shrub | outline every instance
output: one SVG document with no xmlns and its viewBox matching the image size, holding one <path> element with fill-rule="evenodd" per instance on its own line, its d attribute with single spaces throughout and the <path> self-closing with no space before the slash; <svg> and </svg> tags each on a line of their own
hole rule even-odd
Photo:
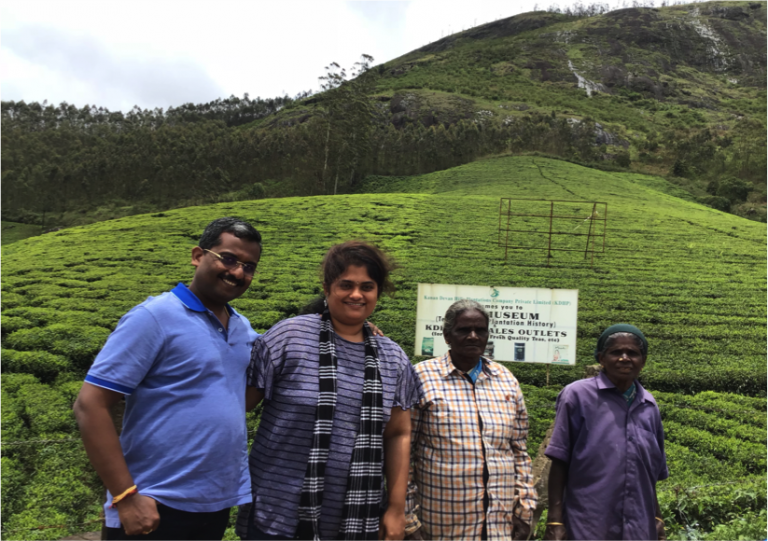
<svg viewBox="0 0 768 541">
<path fill-rule="evenodd" d="M 668 529 L 678 529 L 682 525 L 696 526 L 706 531 L 717 532 L 718 525 L 727 526 L 719 531 L 724 532 L 729 529 L 744 528 L 757 523 L 761 513 L 765 513 L 766 503 L 766 479 L 762 478 L 753 478 L 729 485 L 720 483 L 709 486 L 703 486 L 690 488 L 675 486 L 666 487 L 658 493 L 660 507 Z M 762 533 L 760 537 L 748 537 L 748 539 L 759 539 L 764 537 L 766 524 L 763 516 L 762 525 Z M 716 537 L 710 534 L 709 539 L 740 539 L 740 537 Z M 746 525 L 742 519 L 746 519 Z"/>
<path fill-rule="evenodd" d="M 26 304 L 26 300 L 23 295 L 17 293 L 4 291 L 2 294 L 2 300 L 0 301 L 0 305 L 3 310 L 14 308 L 18 306 L 22 306 Z"/>
<path fill-rule="evenodd" d="M 668 420 L 674 421 L 682 425 L 733 438 L 754 443 L 766 444 L 766 429 L 742 424 L 742 420 L 734 420 L 726 419 L 718 412 L 709 413 L 695 409 L 680 408 L 659 403 L 664 422 Z"/>
<path fill-rule="evenodd" d="M 110 331 L 100 327 L 80 327 L 67 324 L 55 324 L 42 328 L 22 329 L 10 334 L 6 339 L 5 345 L 11 349 L 26 351 L 44 349 L 65 357 L 78 366 L 86 368 L 91 364 L 95 355 L 106 341 Z"/>
<path fill-rule="evenodd" d="M 22 387 L 26 385 L 39 383 L 39 380 L 35 376 L 28 374 L 18 374 L 14 373 L 12 374 L 2 374 L 1 379 L 1 385 L 2 391 L 14 397 Z"/>
<path fill-rule="evenodd" d="M 725 197 L 715 196 L 704 196 L 698 198 L 698 201 L 703 204 L 724 212 L 728 212 L 731 207 L 731 201 Z"/>
<path fill-rule="evenodd" d="M 685 177 L 689 176 L 690 172 L 690 166 L 684 159 L 679 159 L 674 162 L 672 169 L 673 176 L 681 177 Z"/>
<path fill-rule="evenodd" d="M 30 436 L 39 437 L 44 434 L 58 432 L 73 432 L 77 429 L 71 403 L 67 401 L 66 397 L 48 385 L 37 383 L 20 386 L 17 394 L 16 400 L 20 408 L 20 416 L 26 425 L 30 427 Z"/>
<path fill-rule="evenodd" d="M 717 541 L 725 539 L 738 540 L 766 539 L 767 531 L 766 524 L 768 516 L 764 507 L 755 514 L 751 512 L 745 514 L 745 516 L 738 516 L 725 523 L 716 525 L 712 531 L 702 538 L 706 541 Z"/>
<path fill-rule="evenodd" d="M 671 440 L 704 454 L 710 455 L 718 459 L 738 462 L 744 465 L 747 470 L 753 473 L 766 470 L 766 448 L 764 444 L 753 444 L 730 437 L 715 435 L 705 431 L 685 426 L 670 420 L 664 421 L 665 436 Z"/>
<path fill-rule="evenodd" d="M 19 351 L 2 349 L 2 363 L 0 366 L 3 372 L 19 372 L 32 374 L 38 377 L 43 381 L 50 381 L 54 379 L 59 372 L 69 369 L 72 365 L 67 358 L 44 351 Z"/>
<path fill-rule="evenodd" d="M 629 151 L 621 151 L 617 152 L 614 158 L 614 162 L 619 166 L 624 168 L 628 168 L 631 163 L 631 159 Z"/>
<path fill-rule="evenodd" d="M 77 398 L 84 381 L 78 378 L 72 381 L 60 382 L 62 374 L 57 379 L 55 387 L 57 391 L 61 393 L 69 404 L 73 404 Z"/>
<path fill-rule="evenodd" d="M 20 411 L 19 404 L 3 388 L 1 393 L 2 397 L 2 408 L 0 417 L 1 421 L 1 438 L 6 444 L 2 448 L 2 456 L 17 455 L 19 450 L 16 446 L 7 445 L 8 443 L 27 440 L 29 436 L 29 431 L 20 415 Z"/>
<path fill-rule="evenodd" d="M 737 178 L 729 177 L 719 182 L 715 182 L 713 187 L 711 182 L 707 187 L 707 191 L 719 197 L 723 197 L 727 199 L 732 203 L 738 203 L 742 201 L 746 201 L 750 191 L 752 191 L 752 185 L 749 183 Z M 709 191 L 714 187 L 714 192 Z"/>
<path fill-rule="evenodd" d="M 15 459 L 4 456 L 0 459 L 1 463 L 0 471 L 2 479 L 1 478 L 0 488 L 2 507 L 2 516 L 7 518 L 22 508 L 23 502 L 20 496 L 25 484 L 26 477 L 21 469 L 19 462 Z"/>
<path fill-rule="evenodd" d="M 32 507 L 8 517 L 8 521 L 4 523 L 4 532 L 3 539 L 10 540 L 41 540 L 60 539 L 65 536 L 70 535 L 80 530 L 75 527 L 71 530 L 66 527 L 67 522 L 75 524 L 69 510 L 59 510 L 46 507 Z M 64 525 L 65 527 L 40 530 L 36 529 L 40 526 L 47 526 L 50 525 Z"/>
<path fill-rule="evenodd" d="M 673 392 L 680 392 L 691 394 L 707 390 L 723 392 L 739 393 L 754 396 L 764 396 L 766 392 L 766 369 L 756 370 L 734 366 L 718 372 L 715 378 L 710 367 L 691 367 L 687 366 L 685 371 L 677 371 L 658 369 L 644 371 L 640 377 L 642 384 L 652 389 Z"/>
<path fill-rule="evenodd" d="M 0 318 L 0 326 L 2 329 L 2 333 L 5 334 L 16 331 L 17 330 L 34 326 L 32 322 L 20 317 L 8 316 L 4 314 Z"/>
</svg>

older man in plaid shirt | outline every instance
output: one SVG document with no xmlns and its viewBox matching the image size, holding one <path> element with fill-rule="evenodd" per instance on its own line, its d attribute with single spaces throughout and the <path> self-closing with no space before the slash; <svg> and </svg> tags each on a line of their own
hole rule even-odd
<svg viewBox="0 0 768 541">
<path fill-rule="evenodd" d="M 503 367 L 482 357 L 489 337 L 489 316 L 481 304 L 469 299 L 453 303 L 446 313 L 443 334 L 451 349 L 447 355 L 419 363 L 415 368 L 422 384 L 425 397 L 419 408 L 412 409 L 412 471 L 407 512 L 407 533 L 410 539 L 459 539 L 492 540 L 527 539 L 537 498 L 533 483 L 531 461 L 526 448 L 528 417 L 520 387 L 515 377 Z"/>
</svg>

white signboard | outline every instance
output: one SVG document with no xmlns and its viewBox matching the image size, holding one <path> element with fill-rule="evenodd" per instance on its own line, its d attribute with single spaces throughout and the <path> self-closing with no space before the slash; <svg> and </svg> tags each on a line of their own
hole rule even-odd
<svg viewBox="0 0 768 541">
<path fill-rule="evenodd" d="M 447 309 L 457 300 L 472 299 L 482 304 L 490 315 L 489 338 L 484 357 L 496 360 L 531 363 L 545 363 L 575 366 L 578 295 L 578 290 L 473 286 L 436 284 L 418 284 L 417 322 L 415 348 L 415 355 L 440 356 L 447 352 L 448 348 L 442 334 L 442 323 Z"/>
</svg>

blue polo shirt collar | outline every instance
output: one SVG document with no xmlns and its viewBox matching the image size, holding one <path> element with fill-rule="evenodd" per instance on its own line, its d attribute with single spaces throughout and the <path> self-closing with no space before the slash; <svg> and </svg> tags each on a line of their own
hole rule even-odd
<svg viewBox="0 0 768 541">
<path fill-rule="evenodd" d="M 193 311 L 204 313 L 208 313 L 210 312 L 186 285 L 180 282 L 171 292 L 173 294 L 180 300 L 185 307 Z M 237 314 L 231 306 L 227 303 L 226 307 L 230 316 L 236 316 Z"/>
</svg>

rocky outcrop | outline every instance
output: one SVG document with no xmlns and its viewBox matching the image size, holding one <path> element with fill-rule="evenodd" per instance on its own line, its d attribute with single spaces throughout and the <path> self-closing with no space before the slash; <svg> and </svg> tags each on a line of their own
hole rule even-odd
<svg viewBox="0 0 768 541">
<path fill-rule="evenodd" d="M 401 129 L 409 124 L 417 122 L 426 127 L 435 126 L 441 124 L 449 126 L 461 120 L 474 118 L 475 112 L 475 105 L 474 101 L 456 96 L 432 95 L 428 93 L 419 93 L 410 92 L 395 94 L 389 102 L 390 121 L 394 127 Z"/>
</svg>

